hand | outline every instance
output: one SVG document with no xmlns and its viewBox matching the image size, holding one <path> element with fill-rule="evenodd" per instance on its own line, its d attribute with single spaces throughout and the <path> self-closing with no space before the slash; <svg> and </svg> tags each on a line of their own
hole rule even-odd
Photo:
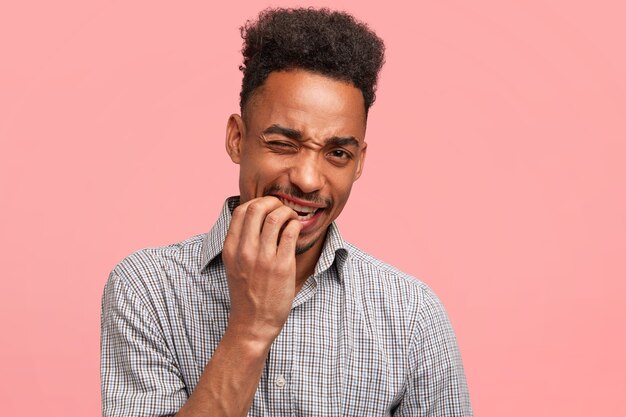
<svg viewBox="0 0 626 417">
<path fill-rule="evenodd" d="M 301 226 L 295 211 L 281 203 L 277 198 L 269 196 L 249 201 L 237 207 L 234 211 L 225 242 L 222 257 L 226 268 L 231 302 L 231 307 L 228 330 L 253 342 L 259 341 L 269 345 L 279 334 L 289 314 L 295 294 L 296 273 L 295 249 Z"/>
</svg>

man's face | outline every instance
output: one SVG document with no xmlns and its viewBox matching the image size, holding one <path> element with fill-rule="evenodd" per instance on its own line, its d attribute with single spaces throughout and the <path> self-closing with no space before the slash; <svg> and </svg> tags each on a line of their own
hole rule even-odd
<svg viewBox="0 0 626 417">
<path fill-rule="evenodd" d="M 235 114 L 229 119 L 226 146 L 232 160 L 240 165 L 240 175 L 239 184 L 242 203 L 258 197 L 273 195 L 298 212 L 299 220 L 303 225 L 297 244 L 297 253 L 302 253 L 312 247 L 321 248 L 327 228 L 340 214 L 348 199 L 352 185 L 361 174 L 366 150 L 365 136 L 366 122 L 363 97 L 361 91 L 349 83 L 336 80 L 304 70 L 272 72 L 247 103 L 245 121 Z"/>
</svg>

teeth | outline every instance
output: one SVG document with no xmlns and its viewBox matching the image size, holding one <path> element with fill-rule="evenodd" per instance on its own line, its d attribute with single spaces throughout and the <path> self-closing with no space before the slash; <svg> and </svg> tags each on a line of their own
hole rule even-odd
<svg viewBox="0 0 626 417">
<path fill-rule="evenodd" d="M 309 213 L 304 216 L 302 216 L 298 215 L 298 220 L 306 220 L 310 218 L 315 214 L 313 213 Z"/>
<path fill-rule="evenodd" d="M 301 218 L 310 218 L 317 210 L 317 208 L 313 207 L 303 206 L 281 198 L 281 202 L 285 205 L 300 213 L 308 213 L 304 216 L 298 216 Z"/>
</svg>

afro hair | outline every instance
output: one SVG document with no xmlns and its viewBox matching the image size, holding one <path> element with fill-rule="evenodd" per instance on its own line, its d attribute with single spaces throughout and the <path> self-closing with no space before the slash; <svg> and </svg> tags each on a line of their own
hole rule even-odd
<svg viewBox="0 0 626 417">
<path fill-rule="evenodd" d="M 351 83 L 363 93 L 366 114 L 375 100 L 376 86 L 379 72 L 384 62 L 384 43 L 368 26 L 347 13 L 325 9 L 300 8 L 296 9 L 270 8 L 261 12 L 256 21 L 249 21 L 240 29 L 243 40 L 243 64 L 239 67 L 243 74 L 240 104 L 242 115 L 246 104 L 256 89 L 262 85 L 271 72 L 295 69 L 302 69 L 321 74 L 331 78 Z"/>
</svg>

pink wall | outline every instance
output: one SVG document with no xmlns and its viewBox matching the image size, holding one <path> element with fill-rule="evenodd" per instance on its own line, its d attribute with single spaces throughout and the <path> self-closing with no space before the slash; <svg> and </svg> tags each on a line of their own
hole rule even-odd
<svg viewBox="0 0 626 417">
<path fill-rule="evenodd" d="M 369 150 L 366 169 L 340 222 L 345 236 L 366 250 L 427 281 L 444 300 L 457 331 L 477 416 L 625 416 L 626 368 L 625 304 L 626 278 L 626 69 L 624 7 L 616 2 L 527 1 L 478 1 L 421 2 L 413 7 L 391 2 L 364 4 L 332 1 L 370 23 L 387 42 L 388 56 L 368 131 Z M 216 10 L 208 2 L 94 1 L 5 1 L 0 10 L 0 250 L 3 274 L 0 284 L 1 363 L 0 398 L 3 416 L 94 416 L 99 414 L 99 298 L 109 271 L 122 257 L 139 248 L 169 243 L 209 230 L 225 196 L 236 193 L 236 171 L 223 150 L 224 123 L 231 112 L 237 112 L 239 25 L 266 5 L 266 1 L 226 2 Z"/>
</svg>

